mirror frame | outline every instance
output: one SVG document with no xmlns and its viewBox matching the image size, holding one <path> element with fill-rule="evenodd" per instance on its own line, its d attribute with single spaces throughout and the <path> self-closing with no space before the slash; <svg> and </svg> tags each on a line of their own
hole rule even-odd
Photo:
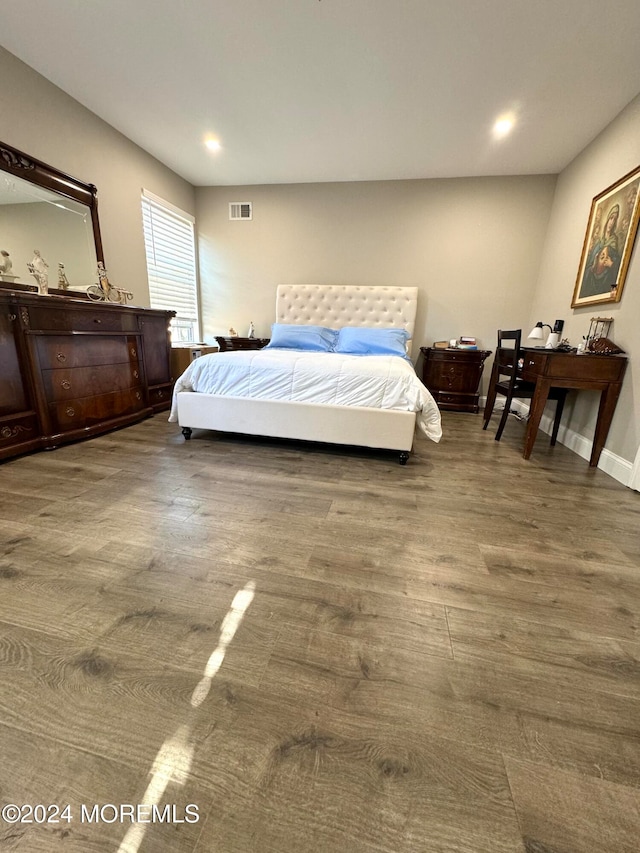
<svg viewBox="0 0 640 853">
<path fill-rule="evenodd" d="M 98 216 L 97 189 L 95 185 L 82 182 L 49 165 L 44 163 L 5 143 L 0 143 L 0 170 L 87 206 L 90 210 L 97 261 L 104 263 L 104 256 Z M 59 291 L 72 297 L 83 292 Z"/>
</svg>

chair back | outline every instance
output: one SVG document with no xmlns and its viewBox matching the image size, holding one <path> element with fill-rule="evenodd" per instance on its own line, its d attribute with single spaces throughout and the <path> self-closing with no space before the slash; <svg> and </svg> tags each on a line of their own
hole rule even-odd
<svg viewBox="0 0 640 853">
<path fill-rule="evenodd" d="M 522 329 L 514 330 L 498 330 L 498 340 L 495 360 L 497 365 L 498 377 L 498 382 L 501 382 L 500 377 L 506 377 L 511 388 L 516 384 L 518 369 L 518 362 L 520 355 L 520 350 Z M 514 342 L 506 347 L 510 342 Z"/>
</svg>

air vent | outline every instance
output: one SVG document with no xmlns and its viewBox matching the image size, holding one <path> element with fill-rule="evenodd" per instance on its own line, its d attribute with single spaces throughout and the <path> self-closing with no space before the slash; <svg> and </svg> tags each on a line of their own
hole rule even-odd
<svg viewBox="0 0 640 853">
<path fill-rule="evenodd" d="M 248 202 L 241 203 L 238 202 L 234 203 L 229 203 L 229 220 L 252 220 L 252 203 Z"/>
</svg>

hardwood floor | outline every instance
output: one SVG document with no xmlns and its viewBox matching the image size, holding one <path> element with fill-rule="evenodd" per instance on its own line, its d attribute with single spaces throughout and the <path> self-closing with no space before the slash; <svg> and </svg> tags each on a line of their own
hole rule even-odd
<svg viewBox="0 0 640 853">
<path fill-rule="evenodd" d="M 115 851 L 137 853 L 638 853 L 640 833 L 640 497 L 561 446 L 550 448 L 541 435 L 530 462 L 522 459 L 523 424 L 510 421 L 499 444 L 477 416 L 444 412 L 444 440 L 437 446 L 420 436 L 406 468 L 388 454 L 196 433 L 189 444 L 162 416 L 84 443 L 9 461 L 0 466 L 0 804 L 71 806 L 59 823 L 0 823 L 0 850 L 28 853 Z M 143 805 L 139 823 L 119 807 Z"/>
</svg>

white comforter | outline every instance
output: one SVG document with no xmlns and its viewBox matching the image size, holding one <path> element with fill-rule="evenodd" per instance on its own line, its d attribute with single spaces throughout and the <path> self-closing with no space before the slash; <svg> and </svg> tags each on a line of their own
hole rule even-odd
<svg viewBox="0 0 640 853">
<path fill-rule="evenodd" d="M 208 394 L 344 406 L 355 406 L 417 412 L 418 427 L 433 441 L 439 442 L 442 435 L 439 410 L 432 396 L 418 378 L 410 362 L 398 356 L 363 356 L 274 349 L 239 351 L 206 355 L 196 359 L 176 381 L 169 422 L 177 422 L 177 394 L 182 391 L 194 391 Z"/>
</svg>

